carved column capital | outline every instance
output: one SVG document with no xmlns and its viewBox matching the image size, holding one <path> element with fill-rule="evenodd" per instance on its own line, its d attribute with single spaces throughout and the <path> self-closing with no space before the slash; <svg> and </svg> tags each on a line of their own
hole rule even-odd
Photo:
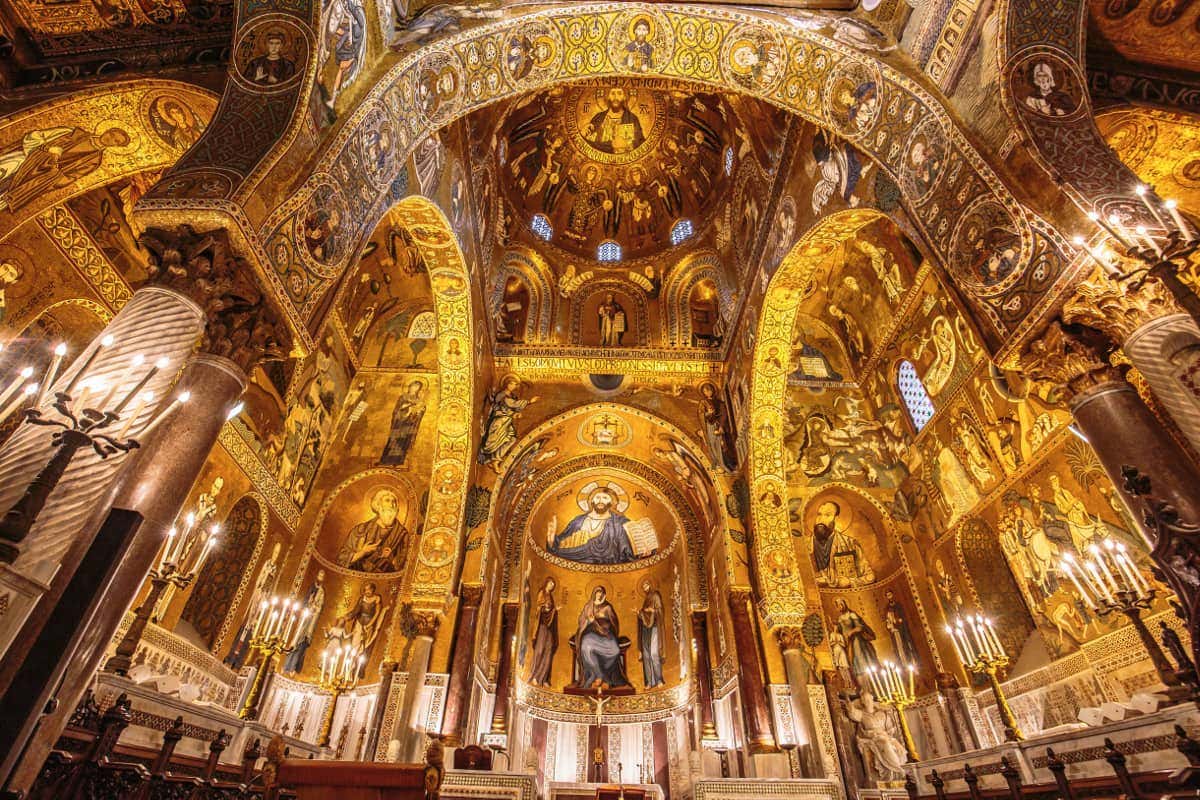
<svg viewBox="0 0 1200 800">
<path fill-rule="evenodd" d="M 1123 381 L 1121 373 L 1109 363 L 1108 356 L 1113 347 L 1100 331 L 1083 325 L 1067 325 L 1057 319 L 1049 324 L 1042 336 L 1029 344 L 1020 359 L 1021 366 L 1030 377 L 1059 385 L 1072 397 L 1101 384 Z"/>
<path fill-rule="evenodd" d="M 430 610 L 418 610 L 414 609 L 411 613 L 412 626 L 416 636 L 432 638 L 437 634 L 442 616 L 441 612 Z"/>
<path fill-rule="evenodd" d="M 483 597 L 484 589 L 483 585 L 467 584 L 461 585 L 461 598 L 463 604 L 477 607 L 481 605 Z"/>
<path fill-rule="evenodd" d="M 1073 294 L 1062 308 L 1061 317 L 1065 323 L 1082 325 L 1101 331 L 1118 344 L 1123 344 L 1134 332 L 1148 323 L 1160 318 L 1185 312 L 1174 297 L 1159 280 L 1149 279 L 1134 287 L 1125 282 L 1119 282 L 1097 275 L 1075 286 Z"/>
<path fill-rule="evenodd" d="M 728 602 L 732 605 L 743 605 L 747 603 L 753 602 L 753 594 L 751 590 L 746 588 L 732 588 L 727 592 Z"/>
<path fill-rule="evenodd" d="M 226 231 L 220 229 L 201 233 L 186 224 L 171 229 L 149 228 L 138 239 L 148 253 L 149 284 L 160 285 L 188 297 L 203 310 L 207 320 L 200 350 L 231 360 L 248 374 L 260 361 L 284 359 L 289 349 L 291 336 L 283 316 L 268 295 L 262 290 L 251 264 L 235 254 Z"/>
<path fill-rule="evenodd" d="M 773 632 L 777 639 L 783 652 L 794 651 L 802 650 L 804 643 L 803 630 L 797 626 L 781 626 L 773 629 Z"/>
</svg>

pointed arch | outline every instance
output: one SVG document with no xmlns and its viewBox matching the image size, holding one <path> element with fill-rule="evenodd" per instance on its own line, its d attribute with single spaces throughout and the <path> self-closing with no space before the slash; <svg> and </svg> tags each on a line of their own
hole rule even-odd
<svg viewBox="0 0 1200 800">
<path fill-rule="evenodd" d="M 666 278 L 663 290 L 664 316 L 663 327 L 663 341 L 668 346 L 688 346 L 691 341 L 691 317 L 688 307 L 688 300 L 695 285 L 706 279 L 711 280 L 717 288 L 719 300 L 719 312 L 723 318 L 734 310 L 735 292 L 715 252 L 708 251 L 689 255 L 673 266 Z"/>
<path fill-rule="evenodd" d="M 530 305 L 527 318 L 525 341 L 531 345 L 550 341 L 553 320 L 554 302 L 554 276 L 545 260 L 534 251 L 528 248 L 521 247 L 511 249 L 505 252 L 492 287 L 488 308 L 493 313 L 502 300 L 507 282 L 510 277 L 518 277 L 530 292 Z"/>
<path fill-rule="evenodd" d="M 885 215 L 873 210 L 851 210 L 832 214 L 819 221 L 796 242 L 771 280 L 761 310 L 754 352 L 751 390 L 750 451 L 749 475 L 754 542 L 754 556 L 763 596 L 761 600 L 763 616 L 772 627 L 802 624 L 807 601 L 798 579 L 795 548 L 791 540 L 786 472 L 787 456 L 784 445 L 785 418 L 784 413 L 788 369 L 769 353 L 789 353 L 801 296 L 814 274 L 852 235 Z"/>
<path fill-rule="evenodd" d="M 447 218 L 433 202 L 421 196 L 409 196 L 390 209 L 395 221 L 409 230 L 428 269 L 437 324 L 439 400 L 437 431 L 431 467 L 429 500 L 425 527 L 412 576 L 411 590 L 413 603 L 430 608 L 442 609 L 450 597 L 461 549 L 460 538 L 474 451 L 478 400 L 475 376 L 475 296 L 463 252 Z"/>
</svg>

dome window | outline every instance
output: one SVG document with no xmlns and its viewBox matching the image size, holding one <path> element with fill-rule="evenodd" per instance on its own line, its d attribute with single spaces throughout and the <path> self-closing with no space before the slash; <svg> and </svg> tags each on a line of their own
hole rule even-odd
<svg viewBox="0 0 1200 800">
<path fill-rule="evenodd" d="M 622 251 L 621 246 L 616 242 L 611 240 L 607 240 L 599 244 L 597 251 L 597 260 L 603 262 L 616 262 L 621 260 L 622 256 Z"/>
<path fill-rule="evenodd" d="M 550 241 L 553 235 L 553 228 L 548 217 L 544 214 L 538 213 L 533 215 L 530 221 L 530 227 L 534 234 L 545 241 Z"/>
<path fill-rule="evenodd" d="M 677 246 L 692 236 L 694 232 L 693 225 L 690 219 L 685 218 L 677 221 L 671 230 L 670 237 L 672 245 Z"/>
</svg>

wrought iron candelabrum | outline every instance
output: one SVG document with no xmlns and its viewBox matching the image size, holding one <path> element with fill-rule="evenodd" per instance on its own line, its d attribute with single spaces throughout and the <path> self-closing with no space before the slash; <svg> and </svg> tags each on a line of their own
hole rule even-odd
<svg viewBox="0 0 1200 800">
<path fill-rule="evenodd" d="M 41 514 L 49 498 L 80 451 L 89 448 L 102 458 L 135 449 L 156 426 L 181 403 L 186 402 L 189 395 L 185 391 L 133 436 L 130 428 L 152 396 L 143 390 L 149 381 L 169 363 L 161 358 L 138 377 L 147 358 L 136 354 L 123 374 L 109 383 L 85 376 L 98 354 L 112 346 L 114 338 L 110 335 L 100 340 L 68 384 L 54 395 L 55 399 L 48 410 L 40 407 L 66 353 L 66 345 L 58 345 L 42 382 L 27 384 L 19 400 L 33 398 L 34 407 L 25 410 L 25 423 L 55 428 L 51 440 L 54 451 L 49 461 L 39 470 L 21 496 L 0 520 L 0 562 L 13 563 L 20 554 L 20 546 Z M 118 403 L 117 395 L 127 380 L 135 380 L 132 386 Z M 138 402 L 133 411 L 123 418 L 126 408 L 137 398 Z M 17 381 L 23 381 L 32 374 L 27 367 Z M 123 419 L 125 423 L 114 432 L 112 425 Z M 15 384 L 4 391 L 7 398 L 14 390 Z"/>
<path fill-rule="evenodd" d="M 1176 670 L 1166 657 L 1154 636 L 1142 618 L 1142 614 L 1151 608 L 1157 593 L 1138 569 L 1125 544 L 1106 537 L 1100 544 L 1094 541 L 1087 546 L 1087 557 L 1079 560 L 1070 554 L 1064 555 L 1060 568 L 1070 578 L 1077 594 L 1091 611 L 1101 617 L 1107 617 L 1115 613 L 1122 613 L 1127 618 L 1136 632 L 1170 698 L 1176 701 L 1184 699 L 1191 694 L 1184 686 Z"/>
<path fill-rule="evenodd" d="M 946 630 L 954 645 L 957 656 L 967 671 L 977 674 L 986 675 L 996 701 L 998 710 L 1005 729 L 1006 741 L 1022 741 L 1024 737 L 1018 725 L 1014 714 L 1000 683 L 999 676 L 1011 661 L 998 637 L 992 620 L 977 614 L 958 617 Z"/>
<path fill-rule="evenodd" d="M 343 693 L 357 686 L 366 657 L 357 647 L 349 646 L 325 650 L 321 657 L 321 670 L 318 684 L 322 690 L 330 693 L 330 699 L 325 708 L 322 720 L 317 745 L 325 748 L 330 744 L 333 722 L 338 702 Z"/>
<path fill-rule="evenodd" d="M 912 734 L 905 715 L 905 710 L 916 701 L 915 680 L 916 667 L 912 664 L 902 666 L 888 660 L 881 665 L 873 665 L 868 668 L 868 674 L 873 694 L 878 702 L 894 708 L 898 719 L 909 763 L 920 761 Z"/>
<path fill-rule="evenodd" d="M 1172 295 L 1186 312 L 1200 325 L 1200 299 L 1179 276 L 1180 272 L 1188 268 L 1190 257 L 1200 249 L 1200 235 L 1190 221 L 1183 217 L 1173 199 L 1163 200 L 1157 197 L 1152 187 L 1139 184 L 1134 189 L 1134 194 L 1156 222 L 1156 230 L 1150 230 L 1145 225 L 1127 226 L 1116 213 L 1105 217 L 1094 211 L 1088 214 L 1089 219 L 1100 226 L 1119 246 L 1120 250 L 1139 263 L 1131 269 L 1121 270 L 1119 259 L 1100 249 L 1086 249 L 1111 279 L 1136 292 L 1150 278 L 1159 281 Z M 1078 236 L 1073 239 L 1075 246 L 1086 248 L 1084 237 Z"/>
<path fill-rule="evenodd" d="M 268 601 L 262 601 L 249 644 L 250 652 L 260 654 L 260 660 L 239 714 L 242 719 L 257 719 L 261 699 L 268 675 L 276 670 L 276 659 L 281 655 L 290 653 L 297 644 L 302 624 L 311 612 L 297 599 L 273 597 Z"/>
<path fill-rule="evenodd" d="M 133 659 L 146 627 L 160 598 L 169 585 L 181 590 L 189 586 L 201 569 L 217 543 L 220 526 L 215 524 L 209 527 L 206 536 L 200 529 L 188 524 L 181 535 L 175 527 L 169 530 L 158 560 L 147 576 L 150 587 L 146 597 L 135 613 L 135 618 L 116 649 L 115 653 L 105 664 L 104 670 L 125 676 L 131 667 Z M 204 544 L 197 549 L 197 544 L 202 538 Z"/>
</svg>

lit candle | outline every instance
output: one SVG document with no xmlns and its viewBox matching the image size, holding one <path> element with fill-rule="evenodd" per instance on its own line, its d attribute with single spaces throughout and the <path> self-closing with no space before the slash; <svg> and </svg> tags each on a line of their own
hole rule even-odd
<svg viewBox="0 0 1200 800">
<path fill-rule="evenodd" d="M 293 649 L 298 643 L 300 632 L 311 613 L 309 609 L 305 607 L 300 615 L 300 624 L 297 625 L 293 633 L 288 646 Z"/>
<path fill-rule="evenodd" d="M 1160 215 L 1158 211 L 1150 200 L 1150 193 L 1145 185 L 1140 184 L 1135 187 L 1135 193 L 1157 222 L 1166 229 L 1167 225 Z"/>
<path fill-rule="evenodd" d="M 1127 547 L 1123 542 L 1117 542 L 1117 557 L 1126 563 L 1131 574 L 1133 575 L 1143 594 L 1148 594 L 1150 589 L 1149 584 L 1141 572 L 1136 563 L 1129 554 Z"/>
<path fill-rule="evenodd" d="M 24 385 L 32 375 L 34 370 L 30 365 L 22 369 L 14 380 L 8 385 L 0 395 L 0 404 L 5 403 L 18 389 Z"/>
<path fill-rule="evenodd" d="M 1190 226 L 1186 223 L 1179 211 L 1177 202 L 1173 199 L 1167 199 L 1164 204 L 1180 233 L 1185 240 L 1191 240 Z"/>
<path fill-rule="evenodd" d="M 979 630 L 978 617 L 972 617 L 968 616 L 968 625 L 971 632 L 977 653 L 981 654 L 985 657 L 989 655 L 986 645 Z"/>
<path fill-rule="evenodd" d="M 4 410 L 0 412 L 0 421 L 5 420 L 22 405 L 34 397 L 38 390 L 39 386 L 37 383 L 28 383 L 20 394 L 16 396 Z"/>
<path fill-rule="evenodd" d="M 259 613 L 252 632 L 252 637 L 257 638 L 261 631 L 267 612 L 269 605 L 268 601 L 265 598 L 260 604 Z"/>
<path fill-rule="evenodd" d="M 1006 652 L 1002 644 L 997 635 L 993 621 L 989 618 L 985 618 L 984 621 L 986 630 L 992 643 L 996 655 L 1000 657 L 1006 657 Z"/>
<path fill-rule="evenodd" d="M 1161 255 L 1161 251 L 1156 242 L 1153 238 L 1149 236 L 1146 226 L 1139 225 L 1134 229 L 1137 235 L 1145 247 L 1155 252 L 1156 254 Z"/>
<path fill-rule="evenodd" d="M 274 632 L 278 618 L 280 613 L 279 609 L 273 608 L 269 614 L 266 627 L 263 638 L 269 639 L 273 637 Z"/>
<path fill-rule="evenodd" d="M 966 664 L 967 660 L 954 634 L 953 628 L 949 625 L 945 625 L 945 631 L 952 641 L 956 655 L 962 664 Z"/>
<path fill-rule="evenodd" d="M 142 393 L 139 397 L 138 402 L 127 417 L 125 422 L 117 436 L 118 439 L 124 438 L 128 433 L 134 422 L 140 415 L 146 405 L 153 401 L 154 394 L 148 391 Z"/>
<path fill-rule="evenodd" d="M 195 575 L 199 573 L 203 566 L 205 561 L 216 544 L 217 540 L 216 531 L 214 530 L 207 539 L 199 557 L 194 565 L 189 571 L 188 575 Z"/>
<path fill-rule="evenodd" d="M 1132 244 L 1130 239 L 1128 230 L 1125 228 L 1120 219 L 1116 214 L 1110 214 L 1107 219 L 1108 225 L 1108 229 L 1119 242 L 1127 249 L 1132 249 Z"/>
<path fill-rule="evenodd" d="M 108 387 L 108 391 L 96 406 L 96 410 L 103 412 L 110 410 L 120 385 L 120 379 L 115 379 Z"/>
<path fill-rule="evenodd" d="M 320 679 L 323 684 L 326 680 L 326 671 L 328 656 L 328 647 L 322 651 L 320 661 Z"/>
<path fill-rule="evenodd" d="M 1084 588 L 1076 576 L 1072 568 L 1072 564 L 1068 560 L 1064 558 L 1060 565 L 1062 571 L 1071 581 L 1079 594 L 1087 606 L 1094 610 L 1098 607 L 1093 600 L 1089 593 Z"/>
<path fill-rule="evenodd" d="M 114 411 L 115 414 L 120 414 L 135 395 L 142 390 L 145 386 L 158 372 L 169 364 L 168 360 L 160 357 L 142 378 L 124 398 Z M 137 367 L 144 361 L 144 356 L 138 354 L 134 359 L 134 366 Z"/>
<path fill-rule="evenodd" d="M 1088 548 L 1093 560 L 1098 567 L 1106 582 L 1106 586 L 1111 592 L 1116 591 L 1120 591 L 1122 587 L 1118 583 L 1105 562 L 1104 554 L 1100 546 L 1093 541 Z"/>
<path fill-rule="evenodd" d="M 67 351 L 67 347 L 65 343 L 59 343 L 54 349 L 52 358 L 42 384 L 42 387 L 35 401 L 35 406 L 40 406 L 43 402 L 47 392 L 57 375 L 58 370 Z"/>
<path fill-rule="evenodd" d="M 98 382 L 91 379 L 85 379 L 79 383 L 79 390 L 74 402 L 75 409 L 79 411 L 83 410 L 89 394 L 95 385 L 95 388 L 101 388 L 97 384 Z"/>
<path fill-rule="evenodd" d="M 292 629 L 298 618 L 298 603 L 296 608 L 291 608 L 291 603 L 289 600 L 286 606 L 287 610 L 287 618 L 283 628 L 281 637 L 286 645 L 290 640 Z"/>
<path fill-rule="evenodd" d="M 956 626 L 956 632 L 963 646 L 964 651 L 967 655 L 969 662 L 972 664 L 978 660 L 978 655 L 973 647 L 960 619 Z"/>
<path fill-rule="evenodd" d="M 1114 598 L 1102 576 L 1101 576 L 1098 568 L 1093 560 L 1083 562 L 1083 574 L 1088 577 L 1088 584 L 1098 596 L 1100 598 L 1108 602 L 1113 602 Z"/>
<path fill-rule="evenodd" d="M 907 665 L 908 675 L 908 685 L 909 689 L 908 696 L 910 699 L 915 697 L 915 673 L 916 669 L 915 665 L 911 663 Z"/>
<path fill-rule="evenodd" d="M 359 654 L 357 661 L 357 668 L 354 677 L 354 686 L 358 686 L 359 677 L 363 670 L 363 666 L 366 660 L 366 654 Z"/>
<path fill-rule="evenodd" d="M 170 404 L 139 432 L 138 438 L 143 439 L 147 436 L 167 418 L 178 407 L 187 403 L 190 399 L 191 395 L 190 391 L 184 391 L 175 397 Z"/>
<path fill-rule="evenodd" d="M 160 572 L 167 562 L 167 556 L 171 549 L 177 532 L 176 527 L 171 527 L 167 533 L 160 554 L 159 559 L 157 563 L 156 570 Z"/>
<path fill-rule="evenodd" d="M 88 370 L 101 350 L 110 347 L 114 344 L 114 338 L 110 333 L 101 339 L 97 346 L 92 349 L 84 363 L 74 374 L 71 380 L 62 392 L 65 394 L 70 395 L 76 384 L 85 374 Z"/>
</svg>

